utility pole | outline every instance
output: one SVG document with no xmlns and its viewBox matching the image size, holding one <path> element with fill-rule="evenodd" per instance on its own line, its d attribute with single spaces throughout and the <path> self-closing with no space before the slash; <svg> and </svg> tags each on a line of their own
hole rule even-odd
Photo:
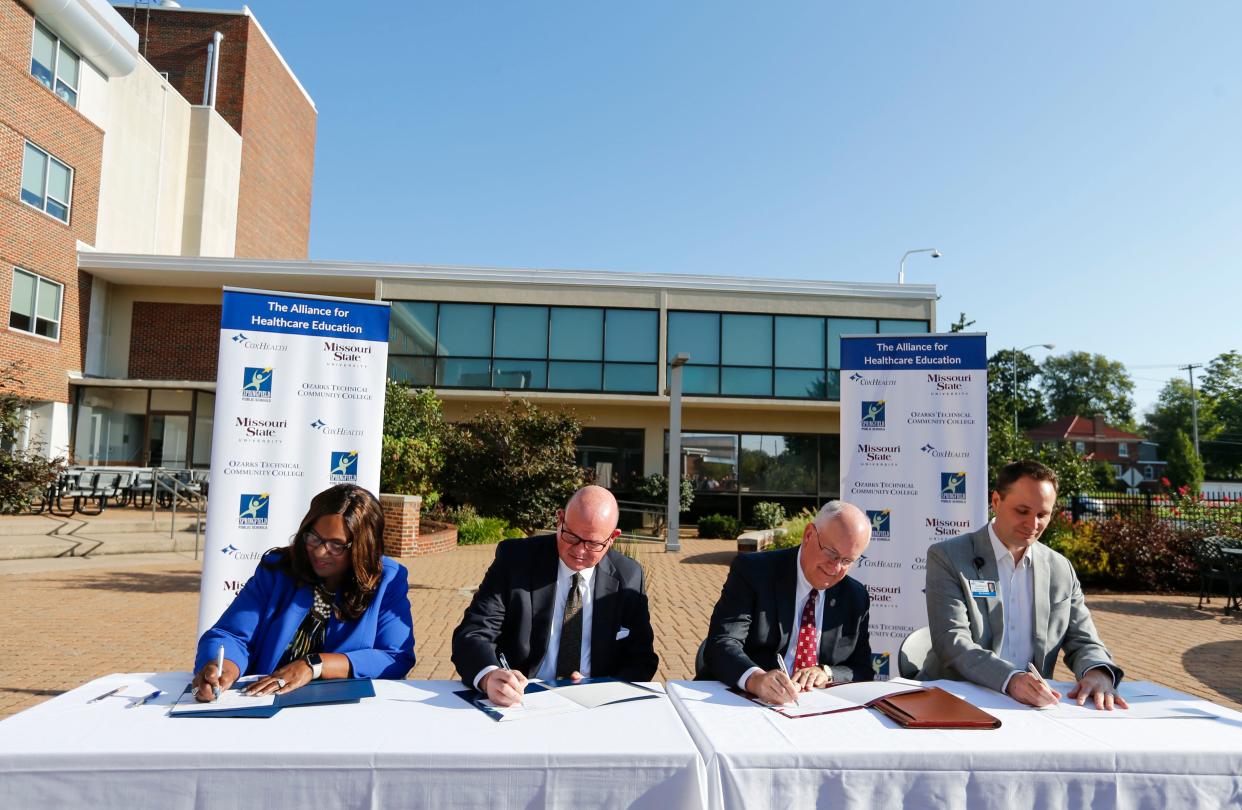
<svg viewBox="0 0 1242 810">
<path fill-rule="evenodd" d="M 1193 371 L 1197 368 L 1201 368 L 1203 364 L 1188 364 L 1187 366 L 1179 367 L 1179 370 L 1188 370 L 1191 393 L 1193 440 L 1196 456 L 1201 460 L 1198 423 L 1197 402 L 1197 397 L 1195 389 Z"/>
</svg>

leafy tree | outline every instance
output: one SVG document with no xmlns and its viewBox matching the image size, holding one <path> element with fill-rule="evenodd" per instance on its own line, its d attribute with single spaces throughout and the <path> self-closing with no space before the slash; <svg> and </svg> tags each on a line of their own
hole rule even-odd
<svg viewBox="0 0 1242 810">
<path fill-rule="evenodd" d="M 950 326 L 950 331 L 953 333 L 962 332 L 971 326 L 975 325 L 976 321 L 973 320 L 967 321 L 967 317 L 965 312 L 961 312 L 958 321 Z"/>
<path fill-rule="evenodd" d="M 1191 440 L 1183 431 L 1177 430 L 1168 453 L 1168 463 L 1166 469 L 1166 474 L 1172 486 L 1179 489 L 1184 486 L 1190 493 L 1197 494 L 1204 477 L 1204 465 L 1196 454 Z"/>
<path fill-rule="evenodd" d="M 451 426 L 446 431 L 446 458 L 441 480 L 444 489 L 457 503 L 470 503 L 484 516 L 504 518 L 512 525 L 526 531 L 548 527 L 553 524 L 556 511 L 581 484 L 582 472 L 575 462 L 575 443 L 581 431 L 581 421 L 569 414 L 544 410 L 527 401 L 507 399 L 502 409 L 482 411 L 466 424 Z"/>
<path fill-rule="evenodd" d="M 1029 354 L 1020 351 L 1016 353 L 1017 367 L 1016 373 L 1017 381 L 1016 389 L 1014 383 L 1014 364 L 1015 354 L 1012 349 L 1002 349 L 988 360 L 988 404 L 989 426 L 1006 419 L 1011 427 L 1016 402 L 1020 430 L 1027 430 L 1047 422 L 1050 418 L 1043 397 L 1037 383 L 1040 372 L 1039 366 Z"/>
<path fill-rule="evenodd" d="M 1220 355 L 1208 364 L 1203 380 L 1202 395 L 1200 402 L 1201 420 L 1200 437 L 1206 474 L 1214 478 L 1242 478 L 1242 354 L 1235 350 Z M 1205 400 L 1211 409 L 1213 431 L 1206 437 L 1202 427 L 1202 405 Z"/>
<path fill-rule="evenodd" d="M 1135 428 L 1133 417 L 1133 382 L 1122 363 L 1109 360 L 1101 354 L 1089 354 L 1081 351 L 1046 358 L 1041 368 L 1041 384 L 1053 419 L 1074 416 L 1090 417 L 1097 413 L 1105 415 L 1110 424 L 1132 432 Z"/>
<path fill-rule="evenodd" d="M 416 393 L 391 380 L 387 383 L 384 416 L 384 432 L 382 438 L 381 491 L 389 493 L 419 495 L 424 498 L 424 507 L 430 507 L 439 499 L 438 480 L 444 465 L 445 455 L 444 446 L 447 427 L 442 417 L 442 403 L 429 388 Z"/>
<path fill-rule="evenodd" d="M 989 492 L 993 490 L 1000 470 L 1009 463 L 1034 456 L 1032 444 L 1023 434 L 1014 432 L 1011 418 L 999 416 L 995 419 L 991 419 L 992 412 L 989 408 L 988 450 L 988 486 Z"/>
<path fill-rule="evenodd" d="M 12 451 L 16 444 L 17 435 L 23 424 L 23 411 L 30 406 L 30 399 L 21 394 L 22 378 L 28 369 L 22 361 L 10 360 L 0 366 L 0 514 L 18 514 L 27 510 L 33 502 L 60 473 L 64 465 L 62 458 L 48 460 L 34 453 Z"/>
<path fill-rule="evenodd" d="M 1063 498 L 1098 489 L 1100 485 L 1100 477 L 1098 471 L 1103 466 L 1078 454 L 1070 444 L 1059 444 L 1055 446 L 1045 445 L 1034 454 L 1034 458 L 1054 470 L 1058 477 L 1058 496 Z M 1104 466 L 1106 480 L 1112 481 L 1111 470 Z"/>
<path fill-rule="evenodd" d="M 635 493 L 640 501 L 663 506 L 667 504 L 668 494 L 668 477 L 658 473 L 647 476 L 640 481 Z M 694 502 L 694 492 L 693 483 L 687 478 L 683 476 L 680 481 L 679 512 L 688 512 Z"/>
<path fill-rule="evenodd" d="M 1191 436 L 1193 432 L 1193 415 L 1190 385 L 1186 379 L 1174 378 L 1169 380 L 1161 390 L 1153 410 L 1147 414 L 1144 427 L 1145 435 L 1151 440 L 1157 442 L 1162 456 L 1167 457 L 1177 432 L 1181 431 Z M 1212 410 L 1212 403 L 1199 392 L 1198 403 L 1200 438 L 1209 438 L 1214 432 L 1215 420 Z"/>
</svg>

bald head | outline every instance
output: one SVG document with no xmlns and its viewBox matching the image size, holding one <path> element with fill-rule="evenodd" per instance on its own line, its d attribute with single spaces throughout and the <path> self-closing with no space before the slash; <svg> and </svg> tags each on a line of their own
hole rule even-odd
<svg viewBox="0 0 1242 810">
<path fill-rule="evenodd" d="M 849 568 L 863 554 L 870 541 L 872 527 L 862 510 L 851 504 L 840 501 L 829 501 L 807 526 L 804 532 L 800 563 L 804 575 L 814 588 L 822 589 L 834 586 L 844 578 Z"/>
<path fill-rule="evenodd" d="M 608 543 L 619 534 L 617 528 L 619 509 L 615 498 L 609 490 L 592 484 L 576 491 L 559 515 L 560 521 L 558 552 L 561 558 L 571 570 L 578 571 L 595 565 L 607 551 L 607 546 L 593 550 L 576 540 L 583 540 L 599 543 Z"/>
<path fill-rule="evenodd" d="M 832 522 L 840 522 L 841 526 L 835 527 L 837 531 L 844 531 L 852 538 L 861 538 L 869 543 L 871 532 L 871 525 L 864 512 L 852 504 L 838 500 L 826 502 L 814 519 L 817 529 L 822 532 L 829 529 Z"/>
</svg>

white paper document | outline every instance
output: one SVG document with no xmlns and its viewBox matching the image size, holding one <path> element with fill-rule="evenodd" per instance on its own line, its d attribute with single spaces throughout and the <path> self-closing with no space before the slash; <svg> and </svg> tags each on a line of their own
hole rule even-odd
<svg viewBox="0 0 1242 810">
<path fill-rule="evenodd" d="M 1114 708 L 1112 711 L 1096 709 L 1093 701 L 1088 701 L 1086 705 L 1079 706 L 1076 701 L 1063 698 L 1061 702 L 1047 709 L 1044 715 L 1061 720 L 1075 720 L 1114 721 L 1156 719 L 1216 719 L 1218 716 L 1195 706 L 1188 705 L 1187 701 L 1160 697 L 1136 697 L 1127 699 L 1129 709 Z"/>
<path fill-rule="evenodd" d="M 564 713 L 582 710 L 582 706 L 566 699 L 552 690 L 543 690 L 524 694 L 522 704 L 508 707 L 501 707 L 484 698 L 478 702 L 494 713 L 500 715 L 499 721 L 503 722 Z"/>
<path fill-rule="evenodd" d="M 182 693 L 175 704 L 174 711 L 179 714 L 202 712 L 217 712 L 227 709 L 267 707 L 274 705 L 277 696 L 273 693 L 259 696 L 246 696 L 243 690 L 262 676 L 246 676 L 238 679 L 231 688 L 221 693 L 216 700 L 209 702 L 198 702 L 192 689 Z"/>
<path fill-rule="evenodd" d="M 797 704 L 788 704 L 772 707 L 787 717 L 798 717 L 862 707 L 877 699 L 891 695 L 917 690 L 918 686 L 906 683 L 887 681 L 871 681 L 842 684 L 822 689 L 814 689 L 809 692 L 800 693 Z"/>
</svg>

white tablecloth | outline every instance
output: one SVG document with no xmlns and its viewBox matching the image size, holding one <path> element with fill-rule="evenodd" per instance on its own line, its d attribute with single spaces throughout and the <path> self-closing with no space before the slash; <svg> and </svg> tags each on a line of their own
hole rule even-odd
<svg viewBox="0 0 1242 810">
<path fill-rule="evenodd" d="M 1001 694 L 962 682 L 932 682 L 1001 718 L 1003 726 L 995 730 L 904 730 L 873 709 L 797 719 L 785 718 L 728 692 L 721 683 L 669 682 L 669 694 L 700 749 L 707 769 L 708 808 L 809 807 L 864 809 L 893 807 L 1018 808 L 1143 808 L 1166 809 L 1242 807 L 1242 714 L 1162 687 L 1145 684 L 1153 691 L 1218 715 L 1220 719 L 1059 720 L 1020 705 Z"/>
<path fill-rule="evenodd" d="M 170 718 L 166 713 L 191 676 L 187 673 L 106 676 L 0 722 L 0 803 L 6 808 L 195 808 L 199 810 L 415 807 L 444 808 L 612 807 L 695 808 L 703 806 L 703 768 L 695 746 L 667 697 L 509 723 L 498 723 L 451 693 L 464 687 L 448 681 L 375 681 L 377 696 L 355 704 L 286 708 L 270 719 Z M 149 705 L 126 709 L 127 700 L 112 698 L 90 705 L 86 701 L 121 683 L 139 683 L 145 680 L 167 693 Z"/>
</svg>

